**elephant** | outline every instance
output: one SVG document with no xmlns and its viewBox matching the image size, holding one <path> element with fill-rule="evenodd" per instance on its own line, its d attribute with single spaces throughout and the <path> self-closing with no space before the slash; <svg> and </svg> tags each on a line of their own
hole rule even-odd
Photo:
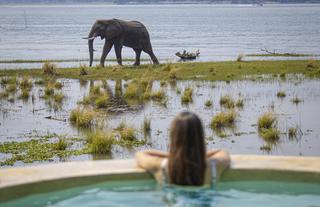
<svg viewBox="0 0 320 207">
<path fill-rule="evenodd" d="M 126 21 L 118 19 L 110 19 L 106 20 L 96 20 L 92 27 L 88 37 L 85 37 L 88 41 L 90 60 L 89 66 L 92 67 L 94 49 L 93 48 L 93 42 L 99 35 L 101 39 L 105 39 L 105 43 L 103 49 L 100 61 L 100 65 L 104 68 L 104 63 L 107 56 L 113 46 L 114 46 L 116 56 L 118 64 L 122 66 L 122 59 L 121 52 L 123 46 L 131 47 L 134 51 L 136 55 L 135 61 L 134 65 L 140 65 L 140 56 L 142 51 L 146 52 L 151 58 L 154 64 L 159 64 L 157 57 L 154 55 L 151 44 L 149 34 L 145 26 L 141 23 L 137 21 Z"/>
</svg>

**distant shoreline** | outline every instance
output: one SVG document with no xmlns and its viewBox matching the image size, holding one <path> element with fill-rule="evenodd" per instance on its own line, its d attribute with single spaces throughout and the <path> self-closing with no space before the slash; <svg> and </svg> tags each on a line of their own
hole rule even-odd
<svg viewBox="0 0 320 207">
<path fill-rule="evenodd" d="M 83 2 L 65 3 L 57 2 L 29 3 L 0 3 L 0 6 L 88 6 L 92 5 L 97 6 L 101 5 L 120 6 L 124 6 L 137 5 L 135 6 L 144 5 L 208 5 L 229 6 L 234 6 L 238 5 L 263 7 L 263 6 L 278 5 L 284 5 L 282 6 L 288 5 L 292 6 L 305 5 L 303 6 L 310 5 L 320 5 L 320 2 L 307 2 L 303 3 L 295 2 L 288 3 L 272 2 L 267 2 L 260 5 L 257 3 L 233 3 L 223 2 L 219 3 L 215 2 L 203 2 L 191 1 L 183 2 L 185 1 L 177 2 L 161 2 L 143 3 L 135 2 L 121 3 L 105 2 L 101 2 L 97 1 L 99 2 L 81 3 Z"/>
</svg>

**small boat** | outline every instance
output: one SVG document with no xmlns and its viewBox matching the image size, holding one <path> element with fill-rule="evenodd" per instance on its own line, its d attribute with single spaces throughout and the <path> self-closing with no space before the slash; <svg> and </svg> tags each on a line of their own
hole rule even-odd
<svg viewBox="0 0 320 207">
<path fill-rule="evenodd" d="M 182 53 L 178 52 L 176 53 L 176 57 L 177 56 L 182 60 L 193 60 L 197 58 L 200 54 L 199 50 L 198 49 L 195 53 L 191 52 L 187 52 L 185 49 Z"/>
</svg>

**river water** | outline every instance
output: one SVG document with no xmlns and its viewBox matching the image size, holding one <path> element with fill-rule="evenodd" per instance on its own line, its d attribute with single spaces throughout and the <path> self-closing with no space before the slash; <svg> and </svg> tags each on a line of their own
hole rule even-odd
<svg viewBox="0 0 320 207">
<path fill-rule="evenodd" d="M 182 50 L 195 51 L 199 49 L 201 53 L 199 61 L 226 60 L 234 60 L 239 54 L 260 53 L 263 47 L 271 51 L 297 53 L 320 54 L 320 4 L 286 5 L 265 5 L 261 7 L 250 5 L 213 5 L 60 5 L 50 6 L 44 5 L 22 6 L 0 6 L 0 60 L 12 60 L 19 59 L 28 60 L 51 59 L 79 59 L 88 58 L 87 42 L 81 38 L 87 35 L 92 25 L 96 19 L 104 19 L 117 18 L 127 20 L 137 20 L 143 22 L 149 30 L 155 54 L 163 61 L 176 61 L 175 53 Z M 1 63 L 0 68 L 11 68 L 38 67 L 42 64 L 7 64 Z M 100 58 L 103 43 L 100 39 L 95 41 L 96 58 Z M 136 54 L 129 48 L 123 48 L 123 58 L 134 58 Z M 70 66 L 79 65 L 79 63 L 59 63 L 59 65 Z M 110 58 L 115 58 L 114 52 L 110 51 Z M 141 58 L 149 58 L 144 53 Z"/>
</svg>

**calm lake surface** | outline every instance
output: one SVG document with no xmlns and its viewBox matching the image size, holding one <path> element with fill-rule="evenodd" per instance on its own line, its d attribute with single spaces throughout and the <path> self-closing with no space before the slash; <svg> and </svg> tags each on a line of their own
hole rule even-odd
<svg viewBox="0 0 320 207">
<path fill-rule="evenodd" d="M 143 22 L 148 27 L 155 54 L 163 61 L 176 61 L 175 53 L 184 49 L 191 51 L 200 50 L 201 54 L 199 61 L 220 60 L 233 60 L 240 54 L 259 53 L 263 47 L 273 51 L 299 53 L 320 54 L 320 4 L 306 5 L 267 5 L 260 7 L 249 5 L 84 5 L 50 6 L 43 5 L 29 6 L 0 6 L 0 60 L 24 59 L 28 60 L 51 59 L 77 59 L 88 58 L 87 42 L 81 38 L 87 35 L 92 25 L 96 19 L 105 19 L 116 18 L 128 20 L 137 20 Z M 40 67 L 42 64 L 0 64 L 0 68 L 11 68 Z M 96 58 L 100 58 L 103 41 L 95 40 Z M 123 53 L 123 58 L 134 58 L 134 52 L 129 48 L 124 48 Z M 58 63 L 63 66 L 69 66 L 80 65 L 76 63 Z M 115 58 L 114 52 L 110 51 L 110 58 Z M 149 58 L 145 53 L 141 58 Z"/>
</svg>

